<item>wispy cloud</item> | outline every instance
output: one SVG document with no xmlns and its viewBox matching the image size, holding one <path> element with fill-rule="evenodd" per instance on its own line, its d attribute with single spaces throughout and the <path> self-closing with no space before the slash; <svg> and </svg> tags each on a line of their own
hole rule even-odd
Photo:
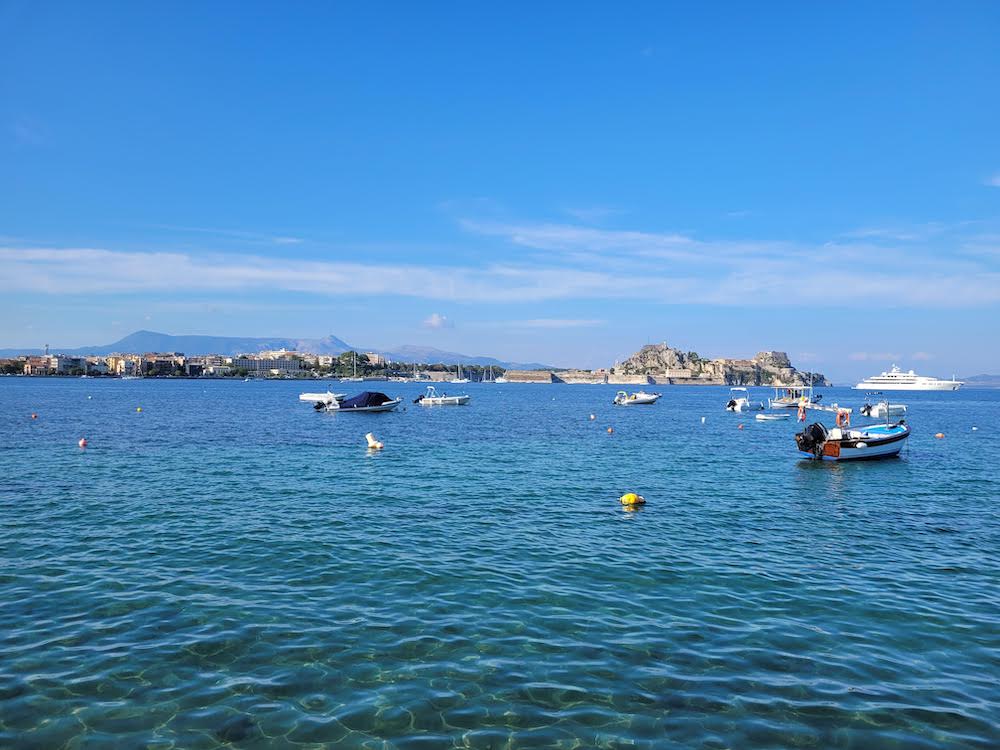
<svg viewBox="0 0 1000 750">
<path fill-rule="evenodd" d="M 999 172 L 985 179 L 985 184 L 989 186 L 996 187 L 1000 187 L 1000 172 Z"/>
<path fill-rule="evenodd" d="M 434 329 L 452 328 L 454 325 L 452 321 L 445 316 L 435 312 L 426 318 L 422 323 L 425 328 Z"/>
<path fill-rule="evenodd" d="M 156 224 L 154 228 L 176 232 L 201 234 L 247 241 L 258 243 L 271 243 L 279 245 L 291 245 L 303 243 L 303 238 L 280 235 L 273 235 L 249 231 L 203 227 L 184 226 L 165 224 Z"/>
<path fill-rule="evenodd" d="M 853 352 L 848 355 L 849 359 L 853 361 L 862 362 L 872 361 L 877 362 L 883 362 L 898 361 L 902 359 L 901 353 L 889 353 Z"/>
<path fill-rule="evenodd" d="M 927 352 L 919 351 L 911 354 L 910 359 L 917 361 L 928 361 L 934 359 L 934 355 Z"/>
<path fill-rule="evenodd" d="M 606 321 L 595 319 L 570 319 L 548 318 L 507 321 L 503 325 L 510 327 L 519 328 L 558 329 L 594 327 L 605 324 Z"/>
<path fill-rule="evenodd" d="M 517 303 L 568 300 L 623 299 L 650 304 L 694 304 L 743 307 L 784 305 L 835 308 L 858 304 L 871 308 L 931 307 L 956 308 L 1000 305 L 1000 257 L 990 253 L 942 254 L 931 245 L 910 242 L 903 247 L 872 239 L 814 244 L 749 240 L 704 240 L 683 234 L 603 229 L 565 224 L 466 222 L 461 225 L 470 233 L 502 238 L 510 244 L 506 262 L 417 263 L 321 261 L 248 255 L 68 248 L 0 247 L 0 271 L 5 291 L 74 294 L 279 290 L 337 297 L 372 295 L 403 296 L 446 302 Z M 583 326 L 577 319 L 534 318 L 535 328 Z"/>
<path fill-rule="evenodd" d="M 623 215 L 626 212 L 622 209 L 605 206 L 592 206 L 588 207 L 570 207 L 562 209 L 566 214 L 584 223 L 592 224 L 601 222 L 617 216 Z"/>
</svg>

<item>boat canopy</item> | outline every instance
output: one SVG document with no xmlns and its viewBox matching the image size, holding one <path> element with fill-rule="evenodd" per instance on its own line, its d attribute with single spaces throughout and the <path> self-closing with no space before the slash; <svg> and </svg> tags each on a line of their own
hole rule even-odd
<svg viewBox="0 0 1000 750">
<path fill-rule="evenodd" d="M 385 393 L 365 391 L 355 396 L 340 403 L 340 409 L 360 408 L 367 407 L 380 406 L 392 400 Z"/>
</svg>

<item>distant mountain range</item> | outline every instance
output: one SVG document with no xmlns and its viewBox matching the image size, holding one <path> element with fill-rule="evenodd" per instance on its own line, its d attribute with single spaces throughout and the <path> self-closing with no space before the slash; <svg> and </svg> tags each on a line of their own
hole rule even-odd
<svg viewBox="0 0 1000 750">
<path fill-rule="evenodd" d="M 960 379 L 969 387 L 1000 388 L 1000 374 L 979 374 L 981 375 L 968 376 Z"/>
<path fill-rule="evenodd" d="M 338 355 L 351 350 L 376 352 L 393 361 L 403 362 L 479 365 L 493 365 L 508 369 L 553 369 L 548 365 L 537 363 L 524 363 L 508 362 L 491 357 L 470 355 L 426 347 L 403 345 L 391 351 L 368 347 L 354 347 L 333 335 L 318 339 L 302 338 L 269 338 L 186 335 L 177 336 L 142 330 L 133 333 L 111 344 L 70 348 L 49 347 L 51 353 L 78 356 L 90 355 L 97 356 L 120 352 L 134 353 L 157 352 L 181 352 L 190 356 L 212 354 L 231 356 L 239 354 L 281 349 L 327 355 Z M 43 349 L 12 349 L 0 349 L 0 357 L 43 354 Z"/>
</svg>

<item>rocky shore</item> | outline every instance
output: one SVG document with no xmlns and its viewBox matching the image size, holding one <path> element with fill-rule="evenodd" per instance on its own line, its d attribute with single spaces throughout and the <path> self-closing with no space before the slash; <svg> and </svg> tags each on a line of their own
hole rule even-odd
<svg viewBox="0 0 1000 750">
<path fill-rule="evenodd" d="M 628 385 L 726 385 L 734 386 L 801 385 L 829 386 L 824 374 L 797 370 L 785 352 L 775 351 L 761 352 L 751 359 L 737 359 L 725 358 L 703 359 L 695 352 L 685 352 L 668 346 L 664 343 L 645 346 L 627 359 L 611 368 L 591 370 L 509 370 L 504 374 L 509 382 L 540 383 L 602 383 Z"/>
</svg>

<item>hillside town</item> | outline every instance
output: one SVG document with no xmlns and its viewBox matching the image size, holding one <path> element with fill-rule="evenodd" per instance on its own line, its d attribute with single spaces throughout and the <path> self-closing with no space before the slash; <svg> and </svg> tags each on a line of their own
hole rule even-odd
<svg viewBox="0 0 1000 750">
<path fill-rule="evenodd" d="M 0 374 L 34 376 L 229 378 L 361 378 L 367 380 L 418 380 L 435 382 L 464 377 L 472 381 L 486 381 L 501 377 L 512 383 L 538 383 L 700 385 L 830 385 L 822 374 L 800 371 L 793 367 L 786 353 L 773 351 L 761 352 L 751 359 L 703 359 L 695 352 L 683 352 L 664 343 L 645 346 L 627 359 L 608 368 L 588 369 L 506 369 L 496 366 L 394 362 L 377 352 L 345 352 L 338 355 L 318 354 L 281 349 L 228 356 L 216 354 L 188 356 L 181 352 L 120 353 L 98 356 L 56 354 L 26 355 L 0 360 Z"/>
</svg>

